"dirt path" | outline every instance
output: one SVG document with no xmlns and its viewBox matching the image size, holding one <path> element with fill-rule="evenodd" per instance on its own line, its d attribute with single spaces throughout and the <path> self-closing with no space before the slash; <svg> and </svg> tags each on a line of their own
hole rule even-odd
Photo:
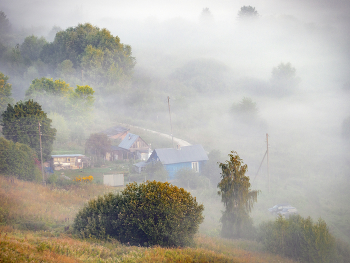
<svg viewBox="0 0 350 263">
<path fill-rule="evenodd" d="M 125 127 L 131 127 L 139 129 L 156 134 L 157 134 L 165 138 L 172 139 L 171 135 L 166 134 L 162 133 L 152 130 L 136 126 L 128 124 L 122 123 L 119 124 Z M 174 144 L 177 145 L 178 145 L 182 147 L 184 146 L 188 146 L 192 145 L 188 142 L 184 140 L 174 137 L 173 136 Z"/>
</svg>

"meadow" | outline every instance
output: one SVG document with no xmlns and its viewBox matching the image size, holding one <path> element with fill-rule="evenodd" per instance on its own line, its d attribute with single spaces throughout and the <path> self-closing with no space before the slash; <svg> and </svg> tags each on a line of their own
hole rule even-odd
<svg viewBox="0 0 350 263">
<path fill-rule="evenodd" d="M 73 222 L 74 217 L 79 209 L 90 199 L 108 192 L 116 192 L 122 189 L 109 187 L 91 182 L 87 183 L 82 182 L 63 187 L 44 186 L 38 183 L 22 181 L 15 179 L 11 180 L 5 176 L 0 176 L 0 234 L 0 262 L 7 262 L 134 262 L 273 262 L 294 262 L 294 261 L 271 254 L 263 252 L 262 246 L 254 241 L 236 240 L 227 240 L 216 237 L 210 237 L 206 234 L 200 233 L 195 237 L 195 247 L 179 248 L 141 247 L 123 245 L 113 239 L 102 241 L 91 239 L 82 240 L 77 238 L 69 227 Z"/>
</svg>

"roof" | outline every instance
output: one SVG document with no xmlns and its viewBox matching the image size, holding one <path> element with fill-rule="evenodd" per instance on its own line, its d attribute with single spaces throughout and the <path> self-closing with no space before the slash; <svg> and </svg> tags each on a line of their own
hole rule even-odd
<svg viewBox="0 0 350 263">
<path fill-rule="evenodd" d="M 155 152 L 159 159 L 164 165 L 167 164 L 190 162 L 203 161 L 208 160 L 208 157 L 205 151 L 202 146 L 203 145 L 192 145 L 190 146 L 184 146 L 179 149 L 169 148 L 167 148 L 155 149 L 150 158 L 152 158 Z"/>
<path fill-rule="evenodd" d="M 121 126 L 116 126 L 109 128 L 100 132 L 101 133 L 106 134 L 108 136 L 112 136 L 124 133 L 124 132 L 129 131 L 129 129 Z"/>
<path fill-rule="evenodd" d="M 149 165 L 145 162 L 140 162 L 133 164 L 133 165 L 140 168 L 141 166 L 141 168 L 146 166 Z"/>
<path fill-rule="evenodd" d="M 82 157 L 85 155 L 81 154 L 63 154 L 61 155 L 51 155 L 52 158 L 59 157 Z"/>
<path fill-rule="evenodd" d="M 131 134 L 133 133 L 128 133 L 127 135 L 121 142 L 118 146 L 119 147 L 124 149 L 129 150 L 130 148 L 139 137 L 139 135 Z"/>
</svg>

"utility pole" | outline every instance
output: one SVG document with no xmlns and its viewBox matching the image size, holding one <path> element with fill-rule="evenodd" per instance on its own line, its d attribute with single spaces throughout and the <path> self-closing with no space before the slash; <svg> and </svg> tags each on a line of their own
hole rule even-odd
<svg viewBox="0 0 350 263">
<path fill-rule="evenodd" d="M 40 122 L 38 123 L 39 125 L 39 139 L 40 145 L 41 161 L 41 170 L 43 178 L 42 184 L 44 185 L 46 184 L 45 181 L 44 177 L 43 162 L 42 151 L 42 147 L 41 134 L 42 136 L 40 128 L 41 126 Z"/>
<path fill-rule="evenodd" d="M 167 99 L 168 97 L 168 102 L 169 114 L 170 120 L 171 130 L 172 144 L 173 149 L 174 147 L 173 135 L 172 126 L 171 116 L 170 107 L 170 98 L 168 95 Z"/>
<path fill-rule="evenodd" d="M 270 192 L 270 181 L 269 166 L 269 151 L 268 138 L 268 134 L 266 134 L 267 149 L 266 154 L 267 152 L 267 165 L 268 181 L 268 192 Z"/>
</svg>

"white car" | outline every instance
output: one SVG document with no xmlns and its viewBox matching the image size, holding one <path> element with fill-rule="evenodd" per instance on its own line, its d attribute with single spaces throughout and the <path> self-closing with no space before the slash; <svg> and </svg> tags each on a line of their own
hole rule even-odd
<svg viewBox="0 0 350 263">
<path fill-rule="evenodd" d="M 289 218 L 290 215 L 294 215 L 298 214 L 298 212 L 296 208 L 294 207 L 290 207 L 292 206 L 284 208 L 281 211 L 277 212 L 277 215 L 280 215 L 285 218 Z"/>
<path fill-rule="evenodd" d="M 277 214 L 277 213 L 282 211 L 285 208 L 291 207 L 291 205 L 287 203 L 280 203 L 282 204 L 278 204 L 274 206 L 273 207 L 268 209 L 268 211 L 272 214 L 278 215 Z"/>
</svg>

